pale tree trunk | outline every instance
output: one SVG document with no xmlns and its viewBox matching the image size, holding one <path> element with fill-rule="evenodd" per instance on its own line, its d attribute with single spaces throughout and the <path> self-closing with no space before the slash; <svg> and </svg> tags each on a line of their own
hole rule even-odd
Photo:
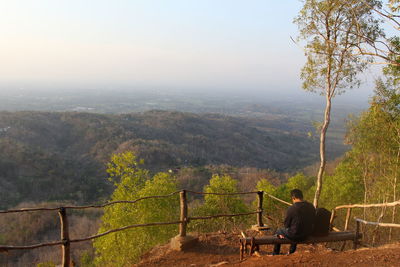
<svg viewBox="0 0 400 267">
<path fill-rule="evenodd" d="M 330 120 L 331 105 L 331 101 L 332 97 L 330 93 L 330 90 L 326 90 L 329 92 L 326 95 L 326 103 L 324 119 L 320 134 L 320 164 L 317 177 L 317 181 L 315 194 L 313 203 L 316 208 L 318 207 L 318 204 L 322 188 L 322 181 L 323 175 L 325 171 L 326 161 L 326 134 L 329 126 Z"/>
<path fill-rule="evenodd" d="M 367 204 L 367 196 L 368 192 L 367 181 L 368 170 L 368 166 L 366 162 L 367 160 L 365 159 L 366 157 L 364 152 L 364 156 L 363 163 L 364 163 L 363 170 L 363 176 L 364 192 L 364 196 L 363 203 L 366 204 Z M 366 220 L 366 209 L 364 206 L 363 213 L 363 219 Z"/>
<path fill-rule="evenodd" d="M 377 225 L 374 230 L 373 232 L 372 245 L 373 246 L 375 245 L 376 237 L 379 229 L 379 225 Z M 382 209 L 381 213 L 377 220 L 378 223 L 382 223 L 381 222 L 384 216 L 386 210 L 386 206 L 383 206 Z M 383 204 L 387 203 L 387 201 L 385 198 L 383 201 Z"/>
<path fill-rule="evenodd" d="M 329 18 L 329 14 L 327 14 L 325 18 L 325 22 L 326 36 L 325 41 L 327 44 L 326 65 L 325 90 L 326 103 L 324 117 L 324 121 L 320 133 L 320 164 L 317 176 L 316 189 L 313 203 L 316 209 L 318 206 L 319 200 L 322 188 L 322 183 L 323 175 L 325 170 L 326 162 L 326 135 L 330 122 L 331 102 L 333 95 L 333 91 L 335 87 L 332 88 L 332 69 L 333 53 L 331 45 L 331 32 Z M 338 78 L 338 76 L 335 77 Z"/>
<path fill-rule="evenodd" d="M 393 201 L 396 201 L 397 199 L 397 193 L 396 195 L 397 188 L 397 178 L 399 162 L 400 154 L 400 145 L 397 152 L 397 154 L 395 168 L 394 172 L 393 191 Z M 396 206 L 394 206 L 392 212 L 392 218 L 391 222 L 394 223 L 396 215 Z M 389 243 L 392 239 L 392 228 L 390 228 L 389 231 Z"/>
</svg>

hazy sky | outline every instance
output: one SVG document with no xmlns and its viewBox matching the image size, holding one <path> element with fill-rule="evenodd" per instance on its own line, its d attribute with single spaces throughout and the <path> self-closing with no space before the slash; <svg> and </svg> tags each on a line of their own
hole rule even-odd
<svg viewBox="0 0 400 267">
<path fill-rule="evenodd" d="M 8 86 L 31 87 L 95 87 L 112 88 L 120 86 L 126 86 L 134 88 L 177 88 L 219 90 L 233 89 L 240 90 L 300 90 L 299 71 L 304 62 L 303 50 L 291 41 L 290 36 L 297 37 L 297 26 L 291 22 L 301 7 L 300 1 L 292 0 L 111 0 L 0 0 L 0 89 Z"/>
</svg>

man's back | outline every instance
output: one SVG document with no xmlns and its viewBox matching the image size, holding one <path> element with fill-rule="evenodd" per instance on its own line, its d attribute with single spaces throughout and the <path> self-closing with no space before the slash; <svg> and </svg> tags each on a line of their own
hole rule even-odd
<svg viewBox="0 0 400 267">
<path fill-rule="evenodd" d="M 305 201 L 300 201 L 302 202 L 297 202 L 292 205 L 287 211 L 285 222 L 285 227 L 288 228 L 288 234 L 290 238 L 295 241 L 299 241 L 303 240 L 312 234 L 315 217 L 315 210 L 314 206 L 310 203 Z"/>
</svg>

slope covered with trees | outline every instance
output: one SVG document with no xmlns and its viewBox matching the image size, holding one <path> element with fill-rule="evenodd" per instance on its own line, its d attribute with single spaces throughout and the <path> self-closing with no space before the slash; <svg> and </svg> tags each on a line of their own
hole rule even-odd
<svg viewBox="0 0 400 267">
<path fill-rule="evenodd" d="M 134 151 L 137 156 L 145 161 L 145 167 L 154 172 L 182 167 L 226 164 L 232 166 L 271 169 L 278 171 L 292 171 L 310 164 L 316 160 L 316 151 L 315 140 L 306 136 L 304 129 L 282 129 L 281 124 L 269 120 L 232 117 L 212 114 L 200 115 L 179 112 L 151 111 L 150 112 L 118 115 L 106 115 L 82 113 L 16 112 L 0 112 L 0 180 L 1 208 L 16 204 L 22 201 L 38 201 L 71 200 L 81 202 L 90 202 L 109 195 L 111 187 L 105 178 L 105 164 L 112 154 L 129 150 Z M 340 155 L 340 148 L 335 156 Z"/>
</svg>

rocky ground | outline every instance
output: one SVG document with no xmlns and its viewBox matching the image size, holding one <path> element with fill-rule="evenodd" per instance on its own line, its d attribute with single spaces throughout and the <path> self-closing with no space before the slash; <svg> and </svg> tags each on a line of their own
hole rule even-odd
<svg viewBox="0 0 400 267">
<path fill-rule="evenodd" d="M 398 243 L 372 248 L 361 248 L 355 251 L 350 249 L 342 252 L 336 249 L 328 248 L 323 244 L 313 245 L 299 245 L 296 253 L 289 255 L 271 256 L 272 246 L 262 246 L 259 257 L 246 255 L 243 261 L 239 260 L 239 234 L 217 233 L 199 235 L 199 243 L 194 247 L 184 252 L 171 251 L 168 245 L 158 246 L 143 256 L 141 262 L 134 267 L 185 266 L 193 267 L 240 266 L 314 266 L 366 266 L 370 267 L 377 266 L 400 266 L 400 243 Z M 287 252 L 288 246 L 282 245 L 282 253 Z"/>
</svg>

